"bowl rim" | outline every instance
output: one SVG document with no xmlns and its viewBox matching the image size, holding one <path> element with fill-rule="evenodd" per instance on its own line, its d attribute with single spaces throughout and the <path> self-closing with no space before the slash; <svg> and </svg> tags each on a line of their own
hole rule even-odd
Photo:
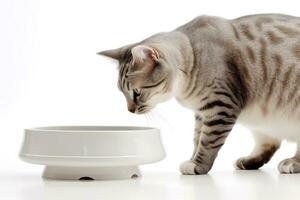
<svg viewBox="0 0 300 200">
<path fill-rule="evenodd" d="M 133 132 L 131 133 L 144 132 L 148 132 L 159 131 L 159 129 L 154 127 L 136 126 L 118 126 L 108 125 L 104 126 L 98 125 L 67 125 L 65 126 L 45 126 L 29 128 L 24 128 L 25 132 L 40 132 L 38 133 L 44 132 L 48 132 L 73 133 L 80 133 L 84 132 L 93 133 L 106 133 L 110 132 L 117 133 L 126 133 Z"/>
</svg>

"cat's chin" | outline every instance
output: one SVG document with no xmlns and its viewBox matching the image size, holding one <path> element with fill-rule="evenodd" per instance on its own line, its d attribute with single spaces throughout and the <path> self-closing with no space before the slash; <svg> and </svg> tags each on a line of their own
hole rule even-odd
<svg viewBox="0 0 300 200">
<path fill-rule="evenodd" d="M 146 105 L 142 105 L 140 106 L 135 110 L 134 114 L 145 114 L 149 112 L 150 112 L 153 107 L 153 106 Z"/>
<path fill-rule="evenodd" d="M 146 110 L 140 111 L 135 112 L 135 114 L 145 114 L 150 112 L 150 109 Z"/>
<path fill-rule="evenodd" d="M 147 106 L 147 108 L 140 110 L 138 110 L 134 113 L 137 114 L 145 114 L 149 113 L 152 109 L 154 107 Z"/>
</svg>

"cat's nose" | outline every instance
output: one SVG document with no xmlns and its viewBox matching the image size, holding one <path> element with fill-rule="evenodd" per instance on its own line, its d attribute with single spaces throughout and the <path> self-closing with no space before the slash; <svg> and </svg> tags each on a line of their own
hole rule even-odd
<svg viewBox="0 0 300 200">
<path fill-rule="evenodd" d="M 136 108 L 134 104 L 130 104 L 132 105 L 128 105 L 128 111 L 132 113 L 135 113 Z"/>
</svg>

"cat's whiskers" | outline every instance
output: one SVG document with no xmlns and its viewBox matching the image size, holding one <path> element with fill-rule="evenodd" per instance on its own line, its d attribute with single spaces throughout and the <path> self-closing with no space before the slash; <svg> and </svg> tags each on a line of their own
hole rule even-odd
<svg viewBox="0 0 300 200">
<path fill-rule="evenodd" d="M 150 121 L 149 117 L 147 113 L 144 114 L 144 115 L 146 119 L 146 123 L 148 127 L 150 125 Z"/>
<path fill-rule="evenodd" d="M 151 110 L 149 110 L 151 111 L 147 113 L 149 116 L 151 120 L 154 124 L 158 124 L 160 126 L 166 125 L 170 128 L 172 129 L 172 125 L 169 122 L 163 115 L 159 110 L 160 109 L 156 108 Z"/>
</svg>

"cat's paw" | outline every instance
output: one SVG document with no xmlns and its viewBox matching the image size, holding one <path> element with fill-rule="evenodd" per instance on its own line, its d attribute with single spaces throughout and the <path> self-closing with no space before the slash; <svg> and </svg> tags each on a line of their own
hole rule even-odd
<svg viewBox="0 0 300 200">
<path fill-rule="evenodd" d="M 233 165 L 234 165 L 235 169 L 241 170 L 245 170 L 244 163 L 243 165 L 244 161 L 243 162 L 244 158 L 240 158 L 236 160 Z"/>
<path fill-rule="evenodd" d="M 241 157 L 243 158 L 239 158 L 234 164 L 234 166 L 236 169 L 243 170 L 254 170 L 260 168 L 264 163 L 261 159 L 253 157 Z"/>
<path fill-rule="evenodd" d="M 300 159 L 298 158 L 290 158 L 286 159 L 280 162 L 278 166 L 278 169 L 280 173 L 287 174 L 300 173 Z"/>
<path fill-rule="evenodd" d="M 205 167 L 200 165 L 196 165 L 192 160 L 190 160 L 183 162 L 180 166 L 180 170 L 183 175 L 194 175 L 207 174 L 209 170 L 209 169 Z"/>
<path fill-rule="evenodd" d="M 193 161 L 189 160 L 188 160 L 184 162 L 180 165 L 180 172 L 184 175 L 194 175 L 196 174 L 195 169 L 196 165 Z"/>
</svg>

